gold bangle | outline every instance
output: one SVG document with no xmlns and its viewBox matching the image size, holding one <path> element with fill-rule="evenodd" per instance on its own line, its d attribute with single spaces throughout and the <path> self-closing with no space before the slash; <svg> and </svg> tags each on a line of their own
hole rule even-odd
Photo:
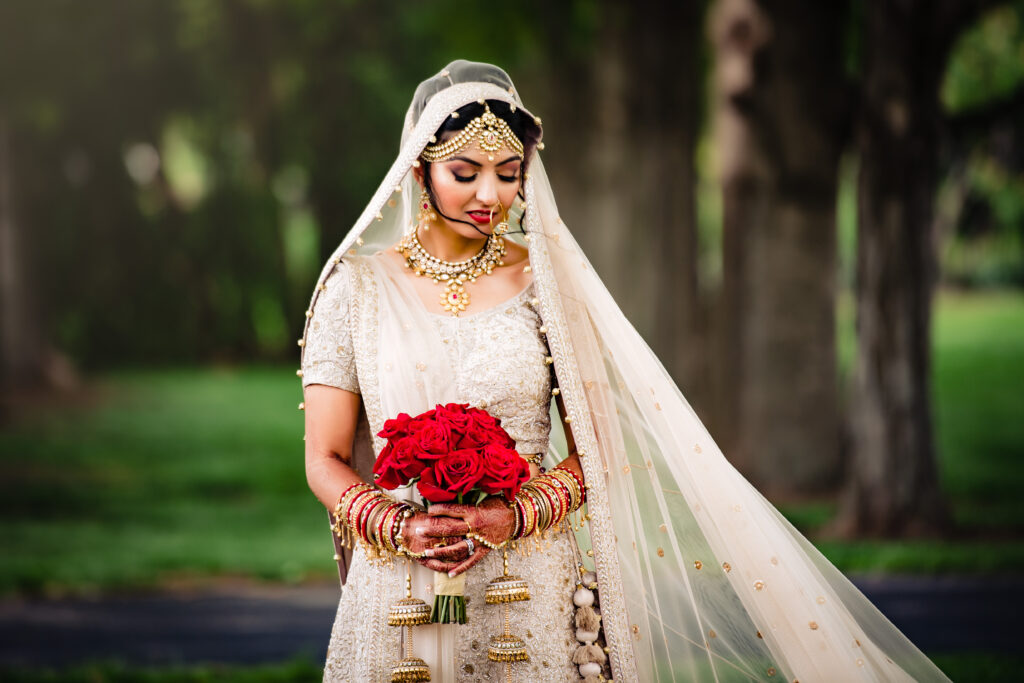
<svg viewBox="0 0 1024 683">
<path fill-rule="evenodd" d="M 553 480 L 558 482 L 567 494 L 569 498 L 569 506 L 567 510 L 567 514 L 573 512 L 581 506 L 583 498 L 583 493 L 580 488 L 578 479 L 573 473 L 561 468 L 554 468 L 549 474 Z"/>
</svg>

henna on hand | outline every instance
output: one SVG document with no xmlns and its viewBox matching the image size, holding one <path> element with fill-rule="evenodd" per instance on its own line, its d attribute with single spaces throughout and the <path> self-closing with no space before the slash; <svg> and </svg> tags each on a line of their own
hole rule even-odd
<svg viewBox="0 0 1024 683">
<path fill-rule="evenodd" d="M 427 557 L 442 560 L 453 563 L 453 566 L 466 560 L 471 555 L 469 543 L 464 539 L 450 545 L 442 546 L 436 546 L 425 551 Z"/>
<path fill-rule="evenodd" d="M 462 519 L 468 526 L 467 533 L 471 533 L 486 540 L 493 545 L 499 545 L 508 541 L 514 530 L 515 518 L 512 509 L 502 500 L 496 497 L 484 499 L 480 505 L 450 504 L 433 504 L 427 514 L 432 516 Z M 491 551 L 483 542 L 476 542 L 473 554 L 461 561 L 449 570 L 449 575 L 454 576 L 462 573 L 480 562 Z M 438 557 L 440 552 L 448 552 L 448 548 L 453 549 L 460 546 L 468 552 L 468 545 L 463 542 L 448 546 L 445 550 L 435 549 L 431 555 Z"/>
<path fill-rule="evenodd" d="M 479 505 L 454 504 L 448 503 L 432 505 L 427 513 L 430 516 L 444 516 L 464 520 L 468 525 L 469 531 L 484 538 L 493 545 L 499 545 L 509 539 L 513 533 L 515 522 L 514 512 L 503 500 L 497 497 L 489 497 Z"/>
<path fill-rule="evenodd" d="M 414 558 L 416 562 L 434 571 L 448 573 L 466 558 L 468 551 L 464 541 L 465 534 L 469 532 L 469 525 L 463 520 L 452 517 L 429 516 L 421 512 L 417 512 L 405 520 L 403 527 L 403 546 L 416 556 L 438 548 L 449 548 L 461 542 L 463 546 L 461 554 L 456 550 L 450 557 L 442 558 L 423 556 Z"/>
<path fill-rule="evenodd" d="M 428 549 L 440 545 L 446 537 L 452 541 L 461 540 L 469 530 L 469 525 L 463 520 L 451 517 L 444 517 L 430 516 L 421 512 L 417 512 L 404 521 L 402 542 L 405 548 L 415 554 L 421 553 Z"/>
</svg>

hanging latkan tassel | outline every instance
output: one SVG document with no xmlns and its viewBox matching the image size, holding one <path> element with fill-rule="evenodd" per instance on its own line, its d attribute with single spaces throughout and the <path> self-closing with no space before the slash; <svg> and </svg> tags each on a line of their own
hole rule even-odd
<svg viewBox="0 0 1024 683">
<path fill-rule="evenodd" d="M 502 634 L 491 637 L 488 652 L 488 658 L 493 661 L 506 663 L 506 677 L 510 678 L 510 663 L 520 661 L 528 661 L 529 657 L 525 643 L 521 638 L 511 633 L 510 624 L 509 603 L 531 599 L 527 581 L 508 573 L 508 551 L 505 547 L 503 558 L 503 575 L 490 581 L 485 590 L 485 600 L 487 604 L 501 604 L 504 611 L 504 630 Z"/>
<path fill-rule="evenodd" d="M 405 649 L 405 656 L 392 668 L 391 683 L 416 683 L 429 682 L 431 678 L 429 666 L 421 659 L 413 655 L 413 646 L 412 631 L 414 626 L 430 623 L 430 616 L 431 608 L 421 599 L 411 597 L 412 588 L 411 575 L 407 564 L 406 589 L 406 597 L 398 601 L 390 607 L 388 615 L 388 625 L 406 628 Z"/>
</svg>

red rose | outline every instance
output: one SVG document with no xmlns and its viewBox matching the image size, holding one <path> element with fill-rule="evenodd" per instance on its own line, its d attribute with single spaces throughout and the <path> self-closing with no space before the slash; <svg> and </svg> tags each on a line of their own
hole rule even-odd
<svg viewBox="0 0 1024 683">
<path fill-rule="evenodd" d="M 468 494 L 480 481 L 484 474 L 484 463 L 480 453 L 474 449 L 460 449 L 451 452 L 436 461 L 433 467 L 424 471 L 418 485 L 419 491 L 424 498 L 432 502 L 442 502 L 449 501 L 460 495 Z"/>
<path fill-rule="evenodd" d="M 442 418 L 438 418 L 426 424 L 417 432 L 412 435 L 419 445 L 426 458 L 435 459 L 449 453 L 452 449 L 452 433 L 450 427 Z"/>
<path fill-rule="evenodd" d="M 395 418 L 386 420 L 383 425 L 383 429 L 376 435 L 385 439 L 400 438 L 408 434 L 408 428 L 412 418 L 406 413 L 401 413 Z"/>
<path fill-rule="evenodd" d="M 470 421 L 457 441 L 457 448 L 479 448 L 493 441 L 495 436 L 488 430 L 482 427 L 474 421 Z"/>
<path fill-rule="evenodd" d="M 499 421 L 493 416 L 485 410 L 477 408 L 468 408 L 466 412 L 472 420 L 484 427 L 491 427 L 499 425 Z"/>
<path fill-rule="evenodd" d="M 385 446 L 375 463 L 373 470 L 374 474 L 378 475 L 376 481 L 382 488 L 393 489 L 407 485 L 409 481 L 421 475 L 427 467 L 425 455 L 419 445 L 415 436 L 407 436 Z"/>
<path fill-rule="evenodd" d="M 446 489 L 444 485 L 438 482 L 433 468 L 427 468 L 422 474 L 420 479 L 417 484 L 417 488 L 421 496 L 426 500 L 433 503 L 449 502 L 456 499 L 456 493 Z"/>
<path fill-rule="evenodd" d="M 487 438 L 481 441 L 481 445 L 488 443 L 499 443 L 513 449 L 515 448 L 515 442 L 508 434 L 501 425 L 501 421 L 485 411 L 478 409 L 470 409 L 470 414 L 472 418 L 472 422 L 478 427 L 480 431 L 488 434 Z"/>
<path fill-rule="evenodd" d="M 394 489 L 401 485 L 398 481 L 399 475 L 392 464 L 393 456 L 393 448 L 391 443 L 387 443 L 378 456 L 374 464 L 373 470 L 377 483 L 384 488 L 389 489 Z"/>
<path fill-rule="evenodd" d="M 500 445 L 490 444 L 482 449 L 484 468 L 484 473 L 480 481 L 480 488 L 490 494 L 501 494 L 511 501 L 519 491 L 522 484 L 529 480 L 530 472 L 528 463 L 515 451 Z"/>
<path fill-rule="evenodd" d="M 453 433 L 459 433 L 463 432 L 471 420 L 470 416 L 466 411 L 468 404 L 462 404 L 450 403 L 444 406 L 439 405 L 436 409 L 436 419 L 442 419 L 446 422 Z"/>
</svg>

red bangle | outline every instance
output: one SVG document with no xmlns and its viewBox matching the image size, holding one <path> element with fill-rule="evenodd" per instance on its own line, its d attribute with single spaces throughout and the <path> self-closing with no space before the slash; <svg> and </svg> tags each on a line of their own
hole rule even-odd
<svg viewBox="0 0 1024 683">
<path fill-rule="evenodd" d="M 356 523 L 355 528 L 358 534 L 368 543 L 370 543 L 370 541 L 366 527 L 366 520 L 363 519 L 363 514 L 372 503 L 376 501 L 376 496 L 371 496 L 362 503 L 356 515 Z"/>
<path fill-rule="evenodd" d="M 350 485 L 344 489 L 338 497 L 339 504 L 345 497 L 349 491 L 363 483 L 364 482 L 358 481 Z"/>
<path fill-rule="evenodd" d="M 377 532 L 377 538 L 380 545 L 387 547 L 384 537 L 384 527 L 390 514 L 395 508 L 399 506 L 398 502 L 391 501 L 385 506 L 380 515 Z"/>
</svg>

